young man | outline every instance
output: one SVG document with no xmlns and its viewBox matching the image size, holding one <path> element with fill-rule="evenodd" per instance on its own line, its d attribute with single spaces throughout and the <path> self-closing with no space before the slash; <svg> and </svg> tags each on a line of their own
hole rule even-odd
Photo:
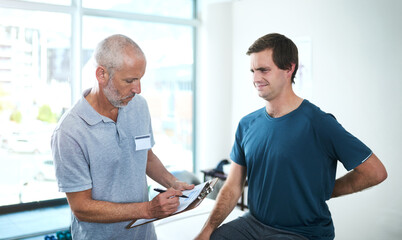
<svg viewBox="0 0 402 240">
<path fill-rule="evenodd" d="M 56 174 L 60 191 L 65 192 L 72 211 L 72 222 L 71 227 L 73 239 L 157 239 L 152 223 L 128 230 L 124 227 L 133 219 L 164 217 L 176 211 L 179 204 L 178 196 L 182 194 L 180 190 L 190 189 L 194 187 L 178 180 L 168 172 L 158 158 L 152 151 L 154 141 L 149 111 L 145 99 L 139 95 L 141 91 L 140 81 L 145 72 L 146 64 L 145 56 L 139 46 L 128 37 L 121 35 L 113 35 L 103 40 L 95 50 L 95 57 L 97 64 L 96 73 L 97 83 L 93 88 L 85 91 L 82 98 L 62 117 L 52 137 L 52 151 L 55 162 Z M 148 198 L 146 175 L 170 189 L 160 194 L 149 202 Z"/>
<path fill-rule="evenodd" d="M 266 100 L 266 106 L 242 118 L 238 126 L 231 155 L 233 161 L 228 178 L 219 194 L 214 208 L 197 239 L 231 239 L 314 239 L 327 240 L 334 239 L 334 227 L 326 201 L 331 198 L 360 191 L 384 181 L 387 177 L 387 173 L 382 163 L 367 146 L 349 133 L 339 124 L 333 116 L 322 111 L 315 105 L 295 94 L 292 87 L 298 66 L 298 53 L 296 45 L 285 36 L 276 33 L 263 36 L 250 47 L 247 53 L 251 59 L 251 71 L 253 75 L 253 83 L 260 97 Z M 246 177 L 248 181 L 248 198 L 249 212 L 235 220 L 219 227 L 222 222 L 234 208 L 243 190 Z M 345 176 L 335 180 L 337 161 L 340 161 L 349 172 Z"/>
</svg>

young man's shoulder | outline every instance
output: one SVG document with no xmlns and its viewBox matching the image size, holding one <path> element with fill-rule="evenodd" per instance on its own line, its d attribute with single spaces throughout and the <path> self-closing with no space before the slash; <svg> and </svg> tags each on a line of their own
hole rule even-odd
<svg viewBox="0 0 402 240">
<path fill-rule="evenodd" d="M 265 107 L 263 107 L 259 109 L 252 112 L 241 118 L 240 123 L 241 124 L 245 124 L 249 122 L 251 122 L 260 117 L 263 117 L 266 112 Z"/>
<path fill-rule="evenodd" d="M 303 104 L 303 113 L 309 116 L 313 119 L 317 119 L 316 120 L 329 117 L 334 118 L 335 118 L 333 115 L 322 110 L 321 109 L 321 108 L 316 105 L 312 103 L 307 100 L 304 100 L 302 104 Z"/>
<path fill-rule="evenodd" d="M 331 129 L 332 129 L 336 128 L 339 124 L 337 120 L 333 114 L 325 112 L 319 107 L 314 104 L 309 102 L 310 101 L 305 100 L 302 112 L 303 116 L 303 120 L 304 119 L 309 122 L 310 125 L 318 132 L 327 132 Z"/>
</svg>

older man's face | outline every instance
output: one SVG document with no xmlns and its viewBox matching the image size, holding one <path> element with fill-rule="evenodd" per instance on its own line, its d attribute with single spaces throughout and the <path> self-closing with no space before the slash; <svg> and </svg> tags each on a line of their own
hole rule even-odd
<svg viewBox="0 0 402 240">
<path fill-rule="evenodd" d="M 134 98 L 135 94 L 141 94 L 141 85 L 140 81 L 145 73 L 146 65 L 146 61 L 144 57 L 129 53 L 129 50 L 120 69 L 115 71 L 112 77 L 109 79 L 107 84 L 103 91 L 106 97 L 109 101 L 114 107 L 124 107 Z"/>
</svg>

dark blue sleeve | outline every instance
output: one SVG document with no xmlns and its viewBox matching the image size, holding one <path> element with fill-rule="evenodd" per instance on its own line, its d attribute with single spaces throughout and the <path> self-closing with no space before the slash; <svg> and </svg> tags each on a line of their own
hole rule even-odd
<svg viewBox="0 0 402 240">
<path fill-rule="evenodd" d="M 240 122 L 237 129 L 235 137 L 234 146 L 233 144 L 232 150 L 230 156 L 231 159 L 238 164 L 244 166 L 246 166 L 245 156 L 244 151 L 241 144 L 243 140 L 242 138 L 243 134 L 242 129 L 241 122 Z"/>
<path fill-rule="evenodd" d="M 366 160 L 371 156 L 372 152 L 366 145 L 357 138 L 344 129 L 341 124 L 337 121 L 333 115 L 324 113 L 320 116 L 320 120 L 318 124 L 320 139 L 326 152 L 332 159 L 339 160 L 344 166 L 348 171 L 356 167 Z"/>
</svg>

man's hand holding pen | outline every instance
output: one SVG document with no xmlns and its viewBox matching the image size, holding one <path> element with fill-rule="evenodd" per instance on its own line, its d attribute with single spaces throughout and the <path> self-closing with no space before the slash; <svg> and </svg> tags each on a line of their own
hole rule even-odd
<svg viewBox="0 0 402 240">
<path fill-rule="evenodd" d="M 180 204 L 179 199 L 177 196 L 181 196 L 182 192 L 178 190 L 172 189 L 174 188 L 170 188 L 165 191 L 166 192 L 161 193 L 156 196 L 150 201 L 149 201 L 147 206 L 148 218 L 160 218 L 168 216 L 175 212 Z"/>
<path fill-rule="evenodd" d="M 156 189 L 154 190 L 161 193 L 148 202 L 147 209 L 148 214 L 149 218 L 160 218 L 168 216 L 172 214 L 177 211 L 179 204 L 180 204 L 179 197 L 188 197 L 183 195 L 181 191 L 185 190 L 189 190 L 194 188 L 194 184 L 188 184 L 184 182 L 176 180 L 172 187 L 166 190 Z"/>
</svg>

